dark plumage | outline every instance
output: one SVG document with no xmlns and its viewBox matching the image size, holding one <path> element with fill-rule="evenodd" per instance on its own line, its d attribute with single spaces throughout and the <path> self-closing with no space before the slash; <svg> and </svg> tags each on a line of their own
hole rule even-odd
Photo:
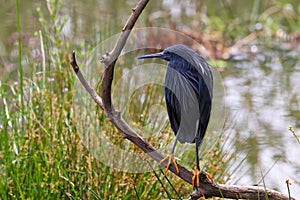
<svg viewBox="0 0 300 200">
<path fill-rule="evenodd" d="M 137 59 L 154 58 L 160 58 L 169 62 L 165 78 L 165 97 L 168 114 L 172 129 L 176 135 L 176 139 L 171 153 L 174 154 L 177 139 L 182 143 L 196 143 L 196 165 L 198 170 L 200 170 L 199 163 L 198 148 L 202 141 L 207 128 L 210 116 L 212 103 L 213 83 L 212 73 L 205 59 L 191 49 L 184 45 L 179 44 L 168 47 L 160 53 L 141 56 Z"/>
</svg>

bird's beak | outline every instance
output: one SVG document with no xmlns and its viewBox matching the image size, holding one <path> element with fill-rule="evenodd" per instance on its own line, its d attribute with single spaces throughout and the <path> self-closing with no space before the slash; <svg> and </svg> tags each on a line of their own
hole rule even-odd
<svg viewBox="0 0 300 200">
<path fill-rule="evenodd" d="M 141 59 L 154 58 L 160 58 L 164 55 L 163 54 L 161 51 L 160 53 L 152 54 L 145 55 L 139 56 L 138 55 L 137 59 Z"/>
</svg>

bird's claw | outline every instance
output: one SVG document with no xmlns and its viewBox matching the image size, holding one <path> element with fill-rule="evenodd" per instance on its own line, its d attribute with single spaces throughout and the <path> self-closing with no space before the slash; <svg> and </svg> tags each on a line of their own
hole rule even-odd
<svg viewBox="0 0 300 200">
<path fill-rule="evenodd" d="M 199 187 L 200 185 L 200 173 L 201 171 L 197 169 L 196 169 L 192 178 L 192 185 L 193 189 L 195 185 L 195 179 L 196 181 L 196 187 Z"/>
<path fill-rule="evenodd" d="M 165 177 L 167 172 L 168 171 L 171 164 L 172 163 L 174 164 L 176 171 L 177 174 L 179 174 L 179 169 L 177 164 L 174 158 L 174 155 L 172 154 L 168 156 L 167 156 L 163 159 L 160 161 L 158 165 L 161 166 L 168 158 L 168 163 L 165 170 L 164 175 Z"/>
<path fill-rule="evenodd" d="M 196 169 L 192 178 L 192 186 L 194 189 L 195 185 L 196 187 L 200 187 L 200 183 L 201 181 L 199 180 L 208 180 L 211 184 L 213 181 L 213 180 L 212 176 L 208 173 L 207 172 Z M 200 176 L 204 176 L 204 178 L 202 177 Z M 196 184 L 195 183 L 196 181 Z"/>
</svg>

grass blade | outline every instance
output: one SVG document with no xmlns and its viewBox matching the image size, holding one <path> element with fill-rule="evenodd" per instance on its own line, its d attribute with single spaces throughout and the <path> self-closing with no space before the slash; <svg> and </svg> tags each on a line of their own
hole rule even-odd
<svg viewBox="0 0 300 200">
<path fill-rule="evenodd" d="M 159 178 L 158 174 L 157 174 L 152 166 L 148 160 L 147 162 L 153 171 L 157 179 L 163 188 L 167 195 L 169 199 L 172 199 L 172 197 L 170 193 L 164 185 L 160 178 Z"/>
<path fill-rule="evenodd" d="M 19 71 L 19 75 L 20 93 L 20 98 L 19 98 L 21 106 L 21 114 L 20 118 L 21 122 L 21 126 L 22 134 L 24 131 L 24 119 L 23 121 L 24 113 L 24 100 L 23 95 L 24 97 L 23 84 L 23 74 L 22 57 L 22 53 L 21 36 L 21 29 L 19 11 L 19 0 L 16 0 L 16 20 L 17 24 L 18 40 L 18 57 Z"/>
</svg>

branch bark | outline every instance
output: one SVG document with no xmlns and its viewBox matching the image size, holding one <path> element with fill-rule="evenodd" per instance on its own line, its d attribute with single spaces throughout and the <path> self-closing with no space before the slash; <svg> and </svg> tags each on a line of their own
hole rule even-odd
<svg viewBox="0 0 300 200">
<path fill-rule="evenodd" d="M 107 117 L 122 134 L 124 138 L 128 139 L 146 153 L 153 159 L 158 162 L 167 157 L 159 151 L 134 131 L 123 119 L 119 111 L 115 110 L 111 98 L 111 89 L 113 78 L 115 65 L 120 54 L 135 23 L 143 10 L 146 6 L 149 0 L 141 0 L 133 10 L 132 8 L 132 13 L 125 25 L 119 38 L 112 51 L 106 54 L 101 58 L 101 62 L 105 65 L 105 68 L 102 80 L 101 97 L 91 88 L 83 76 L 78 66 L 75 55 L 75 52 L 73 51 L 70 63 L 77 77 L 93 99 L 104 111 Z M 190 199 L 197 199 L 201 197 L 219 197 L 235 199 L 266 199 L 266 194 L 269 199 L 277 199 L 288 200 L 289 197 L 276 191 L 256 186 L 245 186 L 229 185 L 217 184 L 208 180 L 204 173 L 201 177 L 201 185 L 195 193 L 191 194 Z M 192 179 L 193 173 L 182 166 L 178 165 L 180 173 L 178 175 L 175 168 L 172 164 L 169 169 L 169 170 L 183 180 L 192 185 Z M 162 165 L 167 166 L 167 160 Z"/>
</svg>

